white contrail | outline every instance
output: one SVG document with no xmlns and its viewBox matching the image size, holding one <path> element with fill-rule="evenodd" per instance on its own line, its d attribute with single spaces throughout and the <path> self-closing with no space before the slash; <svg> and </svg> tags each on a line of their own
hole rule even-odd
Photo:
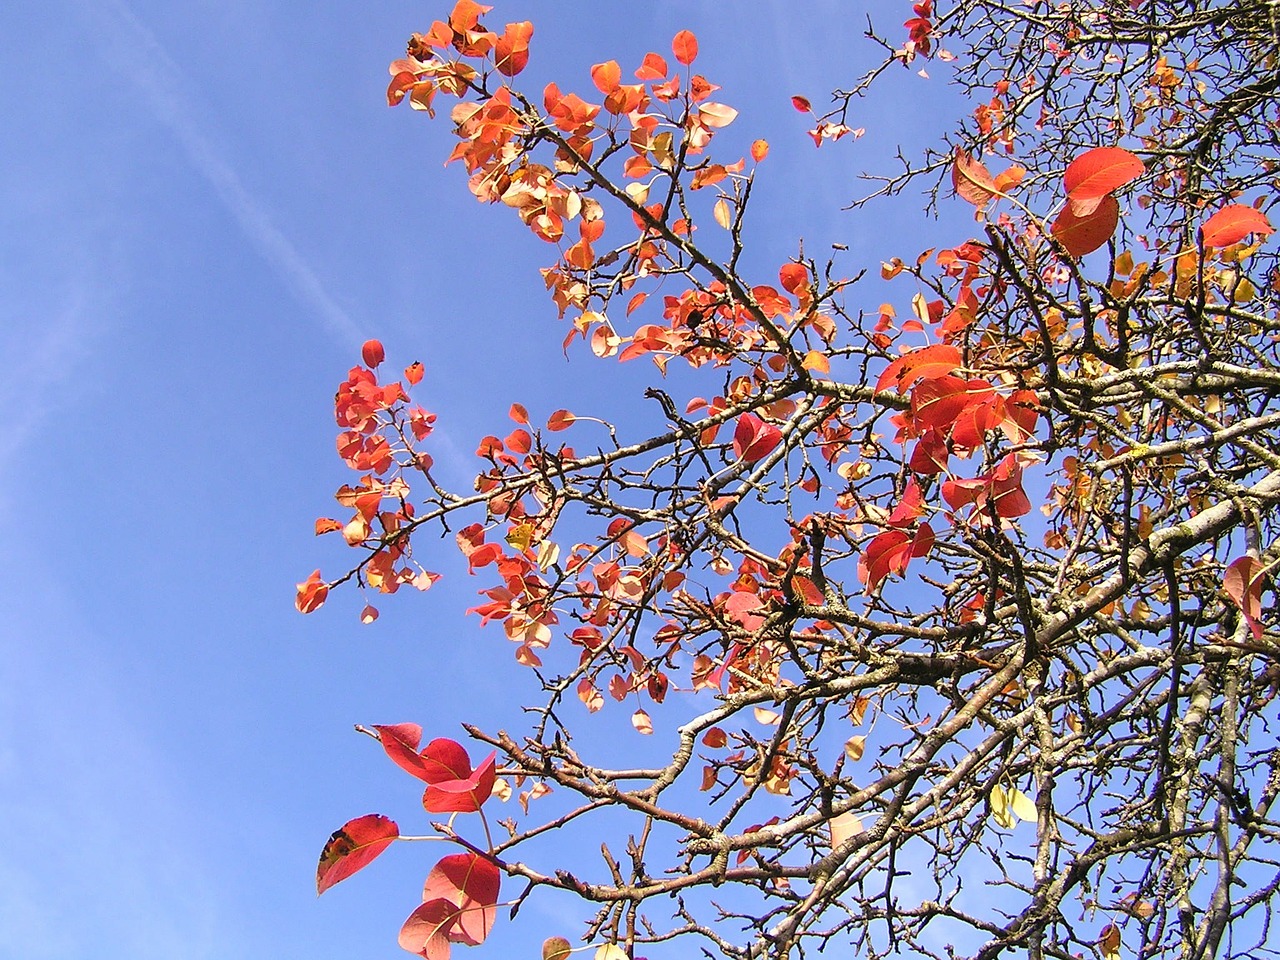
<svg viewBox="0 0 1280 960">
<path fill-rule="evenodd" d="M 249 191 L 213 141 L 193 118 L 205 113 L 185 90 L 184 75 L 154 35 L 121 0 L 90 0 L 81 4 L 82 12 L 92 21 L 97 46 L 113 68 L 137 87 L 155 117 L 172 131 L 199 173 L 208 181 L 258 252 L 303 303 L 314 311 L 325 326 L 348 348 L 365 339 L 358 324 L 334 301 L 313 269 Z"/>
</svg>

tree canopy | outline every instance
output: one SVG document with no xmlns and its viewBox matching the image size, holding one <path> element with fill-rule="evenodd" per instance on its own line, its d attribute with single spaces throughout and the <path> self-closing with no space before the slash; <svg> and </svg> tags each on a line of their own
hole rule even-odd
<svg viewBox="0 0 1280 960">
<path fill-rule="evenodd" d="M 855 135 L 849 111 L 889 71 L 938 63 L 972 107 L 932 150 L 863 180 L 850 229 L 896 204 L 963 205 L 976 216 L 972 235 L 921 237 L 919 256 L 878 265 L 901 299 L 879 306 L 840 265 L 801 248 L 766 277 L 742 267 L 754 239 L 747 213 L 769 144 L 727 156 L 716 138 L 737 119 L 730 92 L 697 72 L 698 39 L 686 30 L 637 65 L 606 60 L 533 94 L 520 88 L 534 25 L 491 20 L 491 8 L 461 0 L 392 62 L 388 100 L 449 121 L 475 198 L 507 207 L 549 252 L 543 278 L 568 350 L 604 362 L 653 364 L 646 434 L 577 408 L 533 415 L 514 396 L 508 425 L 479 440 L 474 489 L 449 490 L 432 471 L 434 415 L 412 398 L 423 365 L 387 376 L 383 345 L 371 340 L 336 396 L 339 454 L 359 476 L 336 494 L 345 513 L 316 523 L 360 552 L 345 573 L 299 584 L 298 609 L 310 613 L 341 583 L 375 594 L 432 586 L 440 533 L 448 532 L 485 588 L 472 613 L 502 629 L 531 676 L 528 728 L 504 731 L 467 716 L 475 754 L 445 736 L 459 717 L 368 728 L 394 762 L 425 784 L 426 824 L 454 847 L 430 872 L 400 945 L 433 960 L 484 940 L 503 907 L 557 894 L 583 900 L 585 931 L 553 931 L 543 958 L 564 958 L 577 935 L 602 960 L 665 954 L 789 958 L 848 943 L 862 956 L 1255 957 L 1266 951 L 1277 885 L 1280 650 L 1273 591 L 1280 474 L 1280 269 L 1271 237 L 1280 150 L 1278 10 L 1263 0 L 916 4 L 902 27 L 867 29 L 884 62 L 820 108 L 796 94 L 818 147 Z M 322 890 L 364 866 L 403 833 L 385 816 L 351 820 L 325 846 L 317 879 Z M 600 757 L 580 748 L 573 732 L 618 709 L 640 734 L 668 735 L 667 760 L 648 766 L 628 760 L 625 742 Z M 593 867 L 556 861 L 550 831 L 602 852 Z M 494 823 L 492 798 L 515 794 L 521 809 Z"/>
</svg>

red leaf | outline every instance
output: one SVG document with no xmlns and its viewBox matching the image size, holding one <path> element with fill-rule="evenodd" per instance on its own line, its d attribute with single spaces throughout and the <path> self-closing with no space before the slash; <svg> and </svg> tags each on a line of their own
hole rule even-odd
<svg viewBox="0 0 1280 960">
<path fill-rule="evenodd" d="M 506 447 L 514 453 L 520 455 L 528 454 L 532 448 L 532 437 L 525 429 L 517 428 L 508 435 L 504 440 Z"/>
<path fill-rule="evenodd" d="M 385 358 L 385 352 L 382 343 L 375 339 L 370 339 L 365 342 L 362 347 L 362 357 L 366 366 L 370 368 L 375 368 L 381 364 Z"/>
<path fill-rule="evenodd" d="M 399 934 L 399 945 L 406 951 L 431 960 L 448 960 L 450 953 L 450 934 L 457 923 L 460 912 L 459 908 L 449 900 L 439 898 L 423 903 L 407 918 Z"/>
<path fill-rule="evenodd" d="M 424 808 L 430 813 L 476 812 L 490 796 L 496 779 L 496 752 L 492 752 L 475 771 L 470 771 L 463 777 L 431 782 L 424 793 L 423 800 Z M 460 750 L 457 744 L 452 744 Z"/>
<path fill-rule="evenodd" d="M 1052 235 L 1059 240 L 1070 255 L 1077 259 L 1101 247 L 1112 237 L 1118 224 L 1119 207 L 1115 197 L 1105 195 L 1095 210 L 1086 216 L 1077 216 L 1069 206 L 1063 210 L 1051 228 Z"/>
<path fill-rule="evenodd" d="M 786 263 L 779 269 L 779 276 L 780 282 L 784 289 L 793 294 L 799 295 L 802 289 L 808 287 L 808 271 L 803 265 L 796 263 Z"/>
<path fill-rule="evenodd" d="M 962 355 L 957 348 L 948 344 L 935 344 L 908 353 L 890 363 L 877 381 L 876 392 L 881 392 L 892 386 L 899 392 L 903 392 L 918 380 L 931 379 L 950 375 L 961 365 Z"/>
<path fill-rule="evenodd" d="M 1261 608 L 1261 593 L 1263 577 L 1263 566 L 1259 560 L 1249 556 L 1243 556 L 1229 565 L 1224 574 L 1223 588 L 1232 601 L 1241 611 L 1255 640 L 1261 640 L 1263 633 L 1263 627 L 1259 619 Z"/>
<path fill-rule="evenodd" d="M 500 890 L 501 872 L 491 859 L 470 852 L 444 856 L 429 873 L 424 885 L 423 901 L 442 899 L 451 903 L 459 909 L 456 926 L 448 935 L 450 940 L 475 945 L 482 943 L 492 929 Z"/>
<path fill-rule="evenodd" d="M 911 557 L 916 558 L 926 556 L 935 542 L 935 534 L 929 522 L 924 522 L 918 528 L 912 541 L 912 548 Z"/>
<path fill-rule="evenodd" d="M 455 741 L 447 738 L 438 738 L 431 741 L 420 753 L 425 775 L 421 778 L 430 784 L 468 778 L 472 772 L 469 756 L 464 747 Z"/>
<path fill-rule="evenodd" d="M 1252 207 L 1241 204 L 1231 204 L 1220 210 L 1209 218 L 1202 227 L 1204 246 L 1223 247 L 1238 242 L 1251 233 L 1265 235 L 1271 234 L 1274 229 L 1265 215 Z"/>
<path fill-rule="evenodd" d="M 901 500 L 892 512 L 886 521 L 890 527 L 907 527 L 923 514 L 922 494 L 917 481 L 913 477 L 908 483 Z"/>
<path fill-rule="evenodd" d="M 891 573 L 903 575 L 911 558 L 912 548 L 910 535 L 901 530 L 889 530 L 875 537 L 866 547 L 858 563 L 858 572 L 865 583 L 867 593 L 871 593 L 880 582 Z"/>
<path fill-rule="evenodd" d="M 423 731 L 419 725 L 411 723 L 402 723 L 391 725 L 374 725 L 373 729 L 377 731 L 379 740 L 388 756 L 399 766 L 414 776 L 425 781 L 429 780 L 423 760 L 417 751 Z"/>
<path fill-rule="evenodd" d="M 811 102 L 806 97 L 797 95 L 791 97 L 791 103 L 796 110 L 803 113 L 807 113 L 812 112 Z"/>
<path fill-rule="evenodd" d="M 952 510 L 956 511 L 965 506 L 978 502 L 984 497 L 988 486 L 985 479 L 979 478 L 968 480 L 948 480 L 943 483 L 941 489 L 942 496 Z"/>
<path fill-rule="evenodd" d="M 911 392 L 911 418 L 916 430 L 934 429 L 946 432 L 969 403 L 968 382 L 965 378 L 952 375 L 947 375 L 921 381 L 915 385 Z"/>
<path fill-rule="evenodd" d="M 748 463 L 754 463 L 764 458 L 776 448 L 782 440 L 782 434 L 778 428 L 766 423 L 753 414 L 747 413 L 739 417 L 736 423 L 733 445 L 734 455 Z"/>
<path fill-rule="evenodd" d="M 322 894 L 329 888 L 363 868 L 385 850 L 399 835 L 397 823 L 380 814 L 371 814 L 351 820 L 332 835 L 321 853 L 316 876 L 318 894 Z"/>
<path fill-rule="evenodd" d="M 1128 151 L 1117 147 L 1100 147 L 1088 151 L 1076 158 L 1068 167 L 1064 176 L 1064 188 L 1071 201 L 1084 201 L 1103 197 L 1140 176 L 1146 171 L 1142 160 Z"/>
<path fill-rule="evenodd" d="M 682 30 L 675 35 L 672 44 L 673 52 L 678 62 L 687 66 L 693 62 L 698 53 L 698 43 L 695 35 L 687 30 Z"/>
<path fill-rule="evenodd" d="M 527 425 L 529 422 L 527 410 L 522 404 L 514 403 L 510 406 L 509 413 L 510 418 L 518 424 Z"/>
<path fill-rule="evenodd" d="M 416 361 L 405 369 L 405 377 L 411 385 L 416 385 L 422 380 L 424 371 L 423 365 L 420 361 Z"/>
</svg>

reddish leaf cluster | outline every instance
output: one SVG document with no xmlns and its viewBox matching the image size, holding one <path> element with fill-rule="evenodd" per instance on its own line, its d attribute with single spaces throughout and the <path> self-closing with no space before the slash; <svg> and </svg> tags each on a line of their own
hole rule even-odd
<svg viewBox="0 0 1280 960">
<path fill-rule="evenodd" d="M 484 941 L 494 924 L 502 871 L 493 858 L 470 850 L 441 858 L 429 873 L 424 886 L 423 903 L 407 918 L 398 939 L 402 948 L 431 960 L 448 960 L 451 944 L 477 945 Z M 390 758 L 404 770 L 427 784 L 422 803 L 428 813 L 479 812 L 493 792 L 496 779 L 496 754 L 492 753 L 476 768 L 472 768 L 468 752 L 456 741 L 438 737 L 419 750 L 423 730 L 415 723 L 376 726 L 371 729 Z M 332 835 L 321 855 L 316 877 L 319 894 L 363 868 L 401 836 L 396 823 L 380 815 L 369 815 L 350 821 Z"/>
</svg>

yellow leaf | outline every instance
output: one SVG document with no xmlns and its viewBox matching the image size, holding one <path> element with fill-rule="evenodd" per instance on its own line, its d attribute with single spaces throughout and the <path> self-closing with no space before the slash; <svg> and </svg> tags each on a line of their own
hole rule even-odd
<svg viewBox="0 0 1280 960">
<path fill-rule="evenodd" d="M 802 364 L 805 369 L 816 373 L 829 374 L 830 370 L 830 365 L 828 357 L 822 352 L 817 350 L 811 350 L 807 352 Z"/>
<path fill-rule="evenodd" d="M 594 956 L 594 960 L 629 960 L 624 950 L 614 944 L 606 944 L 598 948 Z"/>
<path fill-rule="evenodd" d="M 990 795 L 990 800 L 992 817 L 998 826 L 1007 829 L 1012 829 L 1016 824 L 1016 819 L 1009 808 L 1006 792 L 1000 786 L 993 786 Z"/>
<path fill-rule="evenodd" d="M 866 737 L 862 735 L 858 735 L 852 737 L 847 740 L 844 746 L 845 753 L 851 760 L 856 762 L 862 758 L 865 750 L 865 741 Z"/>
<path fill-rule="evenodd" d="M 544 572 L 554 565 L 558 560 L 560 549 L 554 542 L 548 541 L 544 541 L 539 547 L 537 559 L 539 569 Z"/>
<path fill-rule="evenodd" d="M 726 199 L 723 197 L 717 200 L 713 208 L 713 216 L 718 225 L 727 230 L 731 228 L 731 217 L 729 205 Z"/>
<path fill-rule="evenodd" d="M 912 299 L 912 307 L 914 315 L 924 324 L 928 324 L 930 320 L 927 300 L 922 293 L 917 293 Z"/>
<path fill-rule="evenodd" d="M 781 715 L 774 711 L 760 707 L 754 707 L 754 714 L 756 721 L 764 725 L 775 725 L 779 723 L 781 719 Z"/>
<path fill-rule="evenodd" d="M 1007 793 L 1008 806 L 1019 820 L 1030 822 L 1038 821 L 1038 813 L 1035 802 L 1028 796 L 1019 790 L 1011 788 Z"/>
</svg>

